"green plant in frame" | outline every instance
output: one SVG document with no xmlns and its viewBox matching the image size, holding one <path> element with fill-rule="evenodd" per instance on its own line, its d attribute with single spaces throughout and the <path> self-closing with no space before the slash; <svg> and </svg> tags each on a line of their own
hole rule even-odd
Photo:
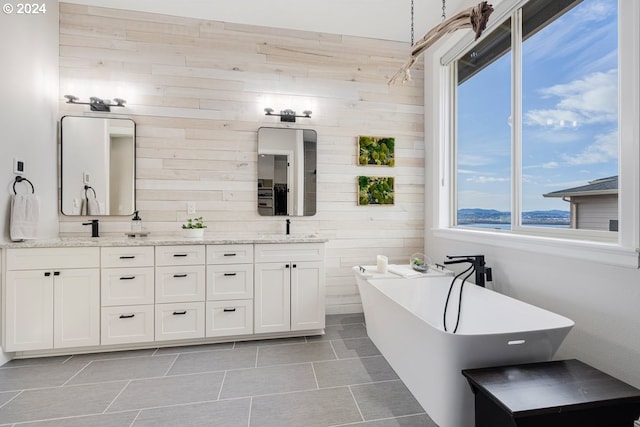
<svg viewBox="0 0 640 427">
<path fill-rule="evenodd" d="M 358 205 L 394 205 L 394 177 L 380 177 L 358 176 Z"/>
<path fill-rule="evenodd" d="M 395 162 L 395 137 L 386 137 L 358 136 L 358 165 L 373 165 L 394 167 Z"/>
</svg>

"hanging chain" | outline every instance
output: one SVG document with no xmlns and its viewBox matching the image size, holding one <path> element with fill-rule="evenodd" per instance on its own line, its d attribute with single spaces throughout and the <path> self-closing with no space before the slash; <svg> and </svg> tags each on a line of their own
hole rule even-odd
<svg viewBox="0 0 640 427">
<path fill-rule="evenodd" d="M 446 0 L 442 0 L 442 13 L 441 18 L 442 16 L 443 22 L 446 18 Z"/>
<path fill-rule="evenodd" d="M 414 42 L 414 0 L 411 0 L 411 46 L 413 46 Z"/>
</svg>

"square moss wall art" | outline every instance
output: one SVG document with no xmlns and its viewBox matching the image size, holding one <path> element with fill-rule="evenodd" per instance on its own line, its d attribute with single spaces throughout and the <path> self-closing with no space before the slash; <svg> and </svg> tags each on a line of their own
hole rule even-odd
<svg viewBox="0 0 640 427">
<path fill-rule="evenodd" d="M 394 149 L 395 143 L 395 137 L 390 137 L 358 136 L 358 165 L 363 166 L 371 165 L 378 166 L 386 166 L 393 167 L 395 163 L 395 153 Z"/>
<path fill-rule="evenodd" d="M 358 177 L 358 205 L 394 205 L 394 177 L 359 176 Z"/>
</svg>

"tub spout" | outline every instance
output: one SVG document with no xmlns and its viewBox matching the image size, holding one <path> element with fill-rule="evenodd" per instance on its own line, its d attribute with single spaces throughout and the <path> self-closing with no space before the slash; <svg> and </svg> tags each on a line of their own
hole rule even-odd
<svg viewBox="0 0 640 427">
<path fill-rule="evenodd" d="M 485 276 L 487 281 L 492 281 L 492 272 L 490 267 L 486 267 L 484 257 L 483 255 L 473 255 L 469 256 L 465 255 L 466 256 L 446 256 L 447 260 L 443 262 L 446 266 L 447 264 L 468 263 L 472 263 L 475 273 L 475 284 L 482 287 L 485 287 Z"/>
</svg>

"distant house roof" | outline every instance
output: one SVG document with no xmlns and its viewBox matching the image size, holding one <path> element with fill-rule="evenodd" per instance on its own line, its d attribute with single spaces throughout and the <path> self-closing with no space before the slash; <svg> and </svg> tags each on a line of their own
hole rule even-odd
<svg viewBox="0 0 640 427">
<path fill-rule="evenodd" d="M 561 197 L 584 196 L 601 195 L 618 194 L 618 176 L 612 176 L 610 177 L 602 178 L 591 181 L 586 185 L 566 189 L 543 194 L 543 197 Z"/>
</svg>

